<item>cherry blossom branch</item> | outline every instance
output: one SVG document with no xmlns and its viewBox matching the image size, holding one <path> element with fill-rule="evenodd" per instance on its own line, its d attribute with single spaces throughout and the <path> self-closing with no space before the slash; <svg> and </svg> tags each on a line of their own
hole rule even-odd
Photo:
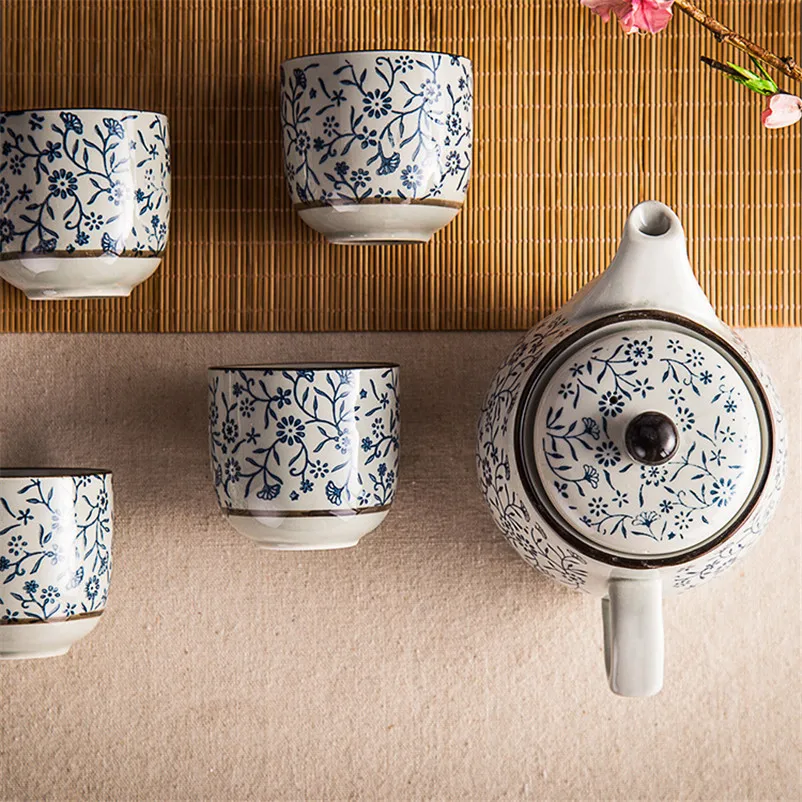
<svg viewBox="0 0 802 802">
<path fill-rule="evenodd" d="M 762 62 L 778 70 L 791 79 L 802 81 L 802 68 L 792 56 L 780 56 L 753 42 L 712 17 L 690 0 L 674 0 L 674 6 L 711 32 L 719 42 L 728 44 L 756 58 Z"/>
</svg>

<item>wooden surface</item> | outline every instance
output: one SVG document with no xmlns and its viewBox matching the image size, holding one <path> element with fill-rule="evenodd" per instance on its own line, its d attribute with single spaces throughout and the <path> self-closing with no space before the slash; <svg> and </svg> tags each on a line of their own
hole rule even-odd
<svg viewBox="0 0 802 802">
<path fill-rule="evenodd" d="M 746 62 L 681 14 L 657 37 L 627 37 L 614 25 L 605 25 L 575 0 L 486 1 L 470 0 L 38 0 L 3 0 L 0 63 L 0 106 L 8 109 L 79 105 L 152 108 L 169 114 L 174 154 L 173 223 L 167 257 L 157 274 L 126 300 L 32 304 L 8 284 L 0 286 L 0 331 L 179 331 L 524 329 L 566 299 L 610 261 L 628 208 L 647 197 L 673 204 L 687 226 L 693 263 L 704 287 L 727 322 L 743 326 L 800 325 L 802 315 L 802 126 L 768 133 L 759 124 L 762 101 L 699 64 L 700 54 Z M 317 51 L 378 46 L 404 46 L 460 52 L 475 61 L 475 174 L 465 207 L 455 222 L 426 246 L 347 248 L 328 245 L 292 213 L 282 176 L 276 96 L 278 64 L 288 57 Z M 775 50 L 802 56 L 802 4 L 797 0 L 721 0 L 704 4 L 716 16 Z"/>
</svg>

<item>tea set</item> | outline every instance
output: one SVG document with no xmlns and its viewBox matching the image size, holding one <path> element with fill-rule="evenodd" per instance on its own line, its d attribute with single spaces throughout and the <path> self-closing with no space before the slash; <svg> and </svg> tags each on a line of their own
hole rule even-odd
<svg viewBox="0 0 802 802">
<path fill-rule="evenodd" d="M 735 564 L 764 532 L 777 505 L 785 474 L 787 439 L 782 411 L 769 376 L 736 333 L 719 320 L 693 274 L 680 221 L 668 206 L 648 200 L 630 211 L 616 256 L 605 271 L 526 335 L 500 368 L 480 410 L 476 456 L 480 487 L 498 528 L 525 561 L 554 580 L 602 599 L 605 663 L 611 690 L 625 697 L 657 694 L 663 682 L 662 598 L 698 586 Z M 281 66 L 279 81 L 284 169 L 292 205 L 304 221 L 335 244 L 424 243 L 459 214 L 472 170 L 472 70 L 467 58 L 439 53 L 384 50 L 319 54 L 291 59 Z M 235 530 L 266 550 L 314 550 L 353 547 L 386 518 L 396 491 L 400 448 L 399 366 L 391 363 L 346 363 L 237 365 L 208 368 L 209 436 L 213 484 L 221 512 Z M 170 151 L 167 118 L 147 111 L 69 109 L 0 113 L 0 276 L 36 300 L 126 295 L 155 271 L 165 251 L 170 217 Z M 106 603 L 111 572 L 112 508 L 111 473 L 103 470 L 20 468 L 0 472 L 0 659 L 60 655 L 95 627 Z"/>
</svg>

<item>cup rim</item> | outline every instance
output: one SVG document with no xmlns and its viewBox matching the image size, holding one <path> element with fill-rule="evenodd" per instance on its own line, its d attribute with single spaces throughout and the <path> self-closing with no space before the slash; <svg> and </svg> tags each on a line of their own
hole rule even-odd
<svg viewBox="0 0 802 802">
<path fill-rule="evenodd" d="M 0 116 L 39 113 L 57 113 L 66 112 L 70 113 L 81 112 L 85 112 L 135 114 L 151 114 L 162 118 L 168 120 L 166 113 L 147 109 L 120 108 L 102 107 L 85 107 L 77 106 L 75 107 L 60 107 L 28 108 L 4 110 L 0 110 Z"/>
<path fill-rule="evenodd" d="M 458 54 L 435 50 L 394 48 L 372 48 L 368 49 L 343 50 L 333 51 L 325 51 L 300 55 L 292 57 L 281 62 L 281 67 L 301 59 L 315 58 L 325 56 L 366 55 L 388 53 L 406 53 L 410 54 L 443 56 L 467 61 L 472 66 L 471 60 L 466 56 Z"/>
<path fill-rule="evenodd" d="M 327 362 L 319 361 L 315 362 L 281 363 L 211 366 L 207 367 L 209 371 L 236 371 L 259 370 L 289 370 L 317 372 L 326 372 L 340 370 L 372 370 L 395 369 L 400 367 L 399 363 L 383 362 Z"/>
<path fill-rule="evenodd" d="M 8 468 L 0 468 L 0 480 L 7 479 L 34 479 L 57 478 L 67 478 L 93 476 L 101 475 L 112 476 L 112 470 L 87 468 L 37 467 L 10 467 Z"/>
</svg>

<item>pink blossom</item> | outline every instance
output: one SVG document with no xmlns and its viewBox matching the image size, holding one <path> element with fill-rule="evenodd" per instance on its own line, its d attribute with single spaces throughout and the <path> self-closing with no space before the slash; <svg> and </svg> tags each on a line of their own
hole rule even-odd
<svg viewBox="0 0 802 802">
<path fill-rule="evenodd" d="M 802 98 L 786 93 L 776 93 L 769 98 L 767 108 L 763 111 L 761 119 L 764 126 L 771 129 L 789 126 L 802 120 Z"/>
<path fill-rule="evenodd" d="M 675 0 L 581 0 L 582 4 L 599 15 L 606 23 L 612 15 L 617 17 L 622 28 L 628 33 L 640 32 L 657 33 L 666 27 L 672 16 L 671 6 Z"/>
</svg>

